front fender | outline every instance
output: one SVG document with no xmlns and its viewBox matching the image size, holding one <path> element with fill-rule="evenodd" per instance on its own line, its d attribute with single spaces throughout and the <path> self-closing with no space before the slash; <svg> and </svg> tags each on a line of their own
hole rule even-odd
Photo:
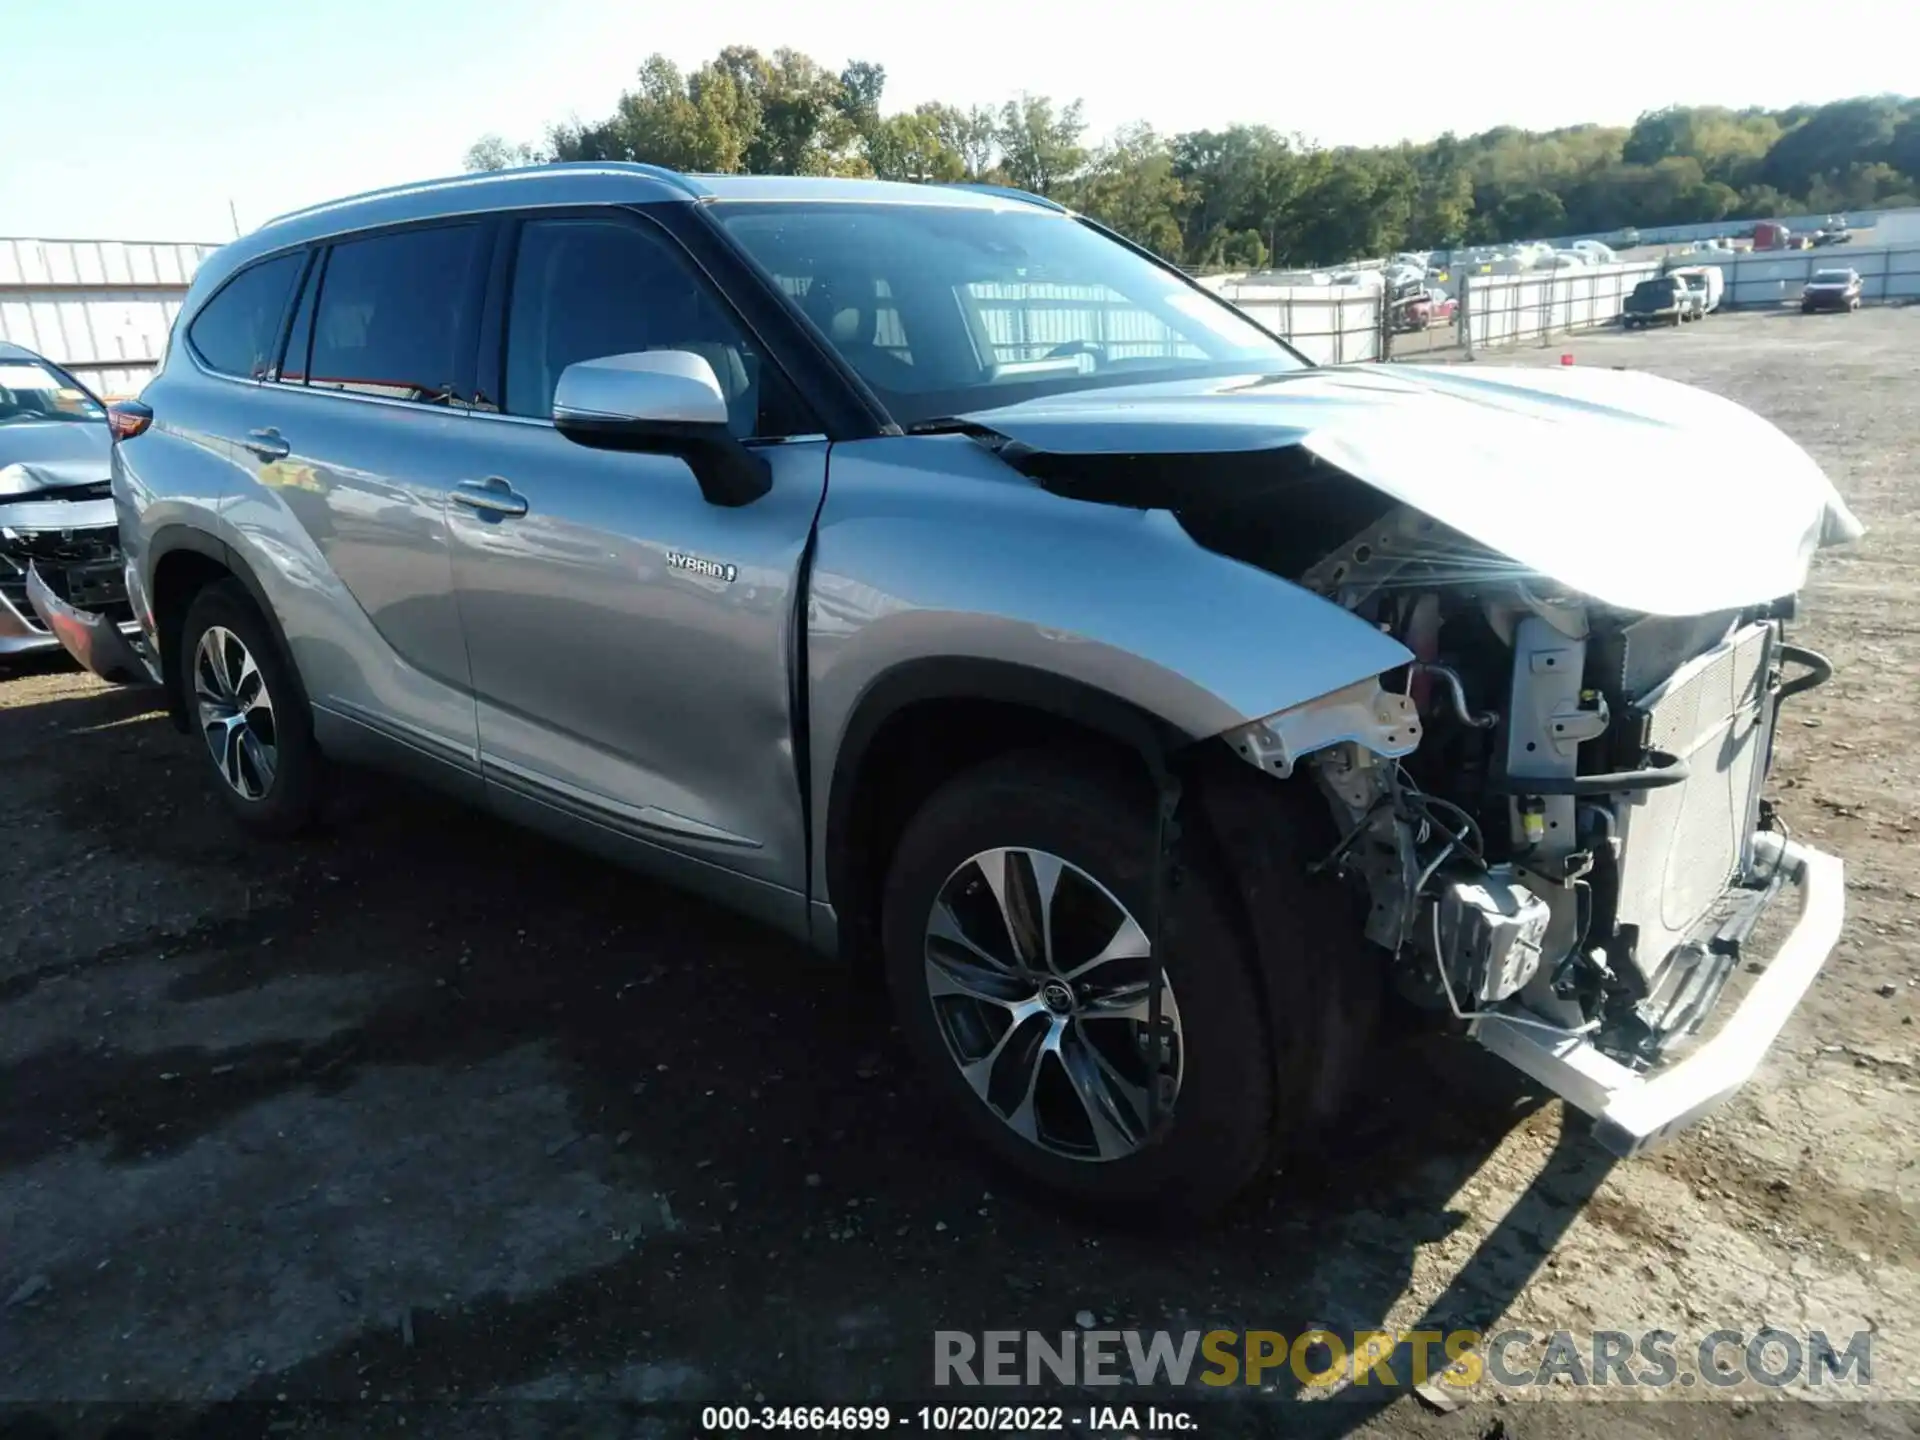
<svg viewBox="0 0 1920 1440">
<path fill-rule="evenodd" d="M 805 628 L 812 795 L 829 795 L 839 752 L 853 718 L 892 672 L 948 660 L 963 696 L 966 666 L 981 663 L 1056 677 L 1074 692 L 1101 695 L 1185 740 L 1214 735 L 1376 676 L 1414 658 L 1403 646 L 1350 613 L 1286 580 L 1196 545 L 1170 514 L 1073 500 L 1047 492 L 965 436 L 879 438 L 835 446 L 812 566 Z"/>
</svg>

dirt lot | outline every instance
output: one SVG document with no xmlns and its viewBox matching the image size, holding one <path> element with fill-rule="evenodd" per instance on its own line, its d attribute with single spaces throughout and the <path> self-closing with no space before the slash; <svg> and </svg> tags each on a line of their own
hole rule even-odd
<svg viewBox="0 0 1920 1440">
<path fill-rule="evenodd" d="M 530 1400 L 848 1402 L 929 1398 L 934 1329 L 1110 1327 L 1300 1330 L 1303 1326 L 1672 1330 L 1685 1348 L 1712 1330 L 1872 1331 L 1872 1405 L 1776 1405 L 1780 1392 L 1666 1389 L 1667 1404 L 1569 1406 L 1565 1385 L 1439 1414 L 1375 1388 L 1316 1405 L 1280 1406 L 1284 1393 L 1199 1401 L 1203 1435 L 1274 1430 L 1448 1436 L 1789 1434 L 1825 1415 L 1848 1434 L 1912 1434 L 1920 1393 L 1920 936 L 1920 763 L 1901 716 L 1920 699 L 1920 512 L 1910 488 L 1920 445 L 1920 308 L 1837 317 L 1727 314 L 1681 332 L 1585 338 L 1514 358 L 1644 366 L 1746 401 L 1812 448 L 1872 528 L 1859 552 L 1821 561 L 1800 638 L 1836 660 L 1837 680 L 1792 708 L 1776 788 L 1791 826 L 1850 863 L 1849 935 L 1757 1082 L 1726 1111 L 1655 1157 L 1610 1167 L 1568 1119 L 1473 1053 L 1419 1048 L 1386 1058 L 1339 1162 L 1259 1190 L 1214 1232 L 1170 1238 L 1099 1227 L 1019 1197 L 930 1117 L 876 1006 L 827 963 L 743 922 L 429 797 L 362 779 L 341 790 L 327 834 L 285 849 L 245 845 L 208 802 L 194 756 L 142 693 L 115 691 L 51 664 L 0 682 L 0 1403 L 112 1402 L 105 1412 L 45 1411 L 54 1424 L 94 1424 L 128 1404 L 161 1431 L 218 1429 L 193 1407 L 224 1396 L 261 1402 L 245 1432 L 682 1434 L 698 1417 L 527 1405 Z M 360 1413 L 335 1402 L 488 1402 Z M 29 1410 L 0 1407 L 0 1432 L 28 1424 Z"/>
</svg>

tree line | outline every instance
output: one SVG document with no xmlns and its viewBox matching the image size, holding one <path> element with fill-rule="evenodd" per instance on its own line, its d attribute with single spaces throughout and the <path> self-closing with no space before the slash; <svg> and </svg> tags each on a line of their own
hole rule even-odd
<svg viewBox="0 0 1920 1440">
<path fill-rule="evenodd" d="M 1920 204 L 1920 99 L 1885 94 L 1778 110 L 1677 107 L 1644 114 L 1631 126 L 1577 125 L 1539 133 L 1503 126 L 1480 134 L 1380 147 L 1321 147 L 1260 124 L 1164 135 L 1142 122 L 1091 143 L 1080 105 L 1029 95 L 994 108 L 930 103 L 883 114 L 884 67 L 858 60 L 836 72 L 800 52 L 734 46 L 688 73 L 656 53 L 605 119 L 557 124 L 539 144 L 483 137 L 467 153 L 469 170 L 554 161 L 637 160 L 691 172 L 872 176 L 897 181 L 1002 183 L 1057 198 L 1174 261 L 1198 268 L 1319 265 L 1406 250 L 1779 214 L 1840 212 Z"/>
</svg>

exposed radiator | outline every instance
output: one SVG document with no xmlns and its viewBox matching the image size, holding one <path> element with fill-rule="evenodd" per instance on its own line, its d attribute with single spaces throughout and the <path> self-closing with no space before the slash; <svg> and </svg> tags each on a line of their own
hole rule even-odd
<svg viewBox="0 0 1920 1440">
<path fill-rule="evenodd" d="M 1773 717 L 1768 687 L 1775 630 L 1759 622 L 1735 633 L 1725 642 L 1681 667 L 1663 684 L 1648 693 L 1637 707 L 1647 715 L 1646 744 L 1685 760 L 1691 772 L 1687 782 L 1620 801 L 1615 815 L 1622 847 L 1617 921 L 1639 929 L 1635 956 L 1642 973 L 1654 981 L 1676 947 L 1696 930 L 1733 882 L 1747 872 Z"/>
</svg>

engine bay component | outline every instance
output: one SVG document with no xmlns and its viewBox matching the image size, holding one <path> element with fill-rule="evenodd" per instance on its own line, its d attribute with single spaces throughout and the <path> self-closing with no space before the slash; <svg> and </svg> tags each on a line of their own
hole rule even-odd
<svg viewBox="0 0 1920 1440">
<path fill-rule="evenodd" d="M 1457 1006 L 1489 1007 L 1518 993 L 1539 970 L 1551 914 L 1548 905 L 1522 883 L 1511 866 L 1502 864 L 1449 884 L 1436 899 L 1437 960 L 1449 982 L 1448 987 Z"/>
</svg>

